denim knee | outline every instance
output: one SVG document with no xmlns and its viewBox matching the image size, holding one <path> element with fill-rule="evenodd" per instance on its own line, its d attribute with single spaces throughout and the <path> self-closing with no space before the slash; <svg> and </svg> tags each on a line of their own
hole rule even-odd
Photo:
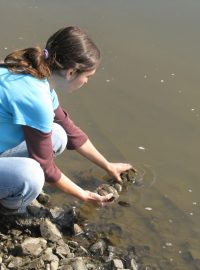
<svg viewBox="0 0 200 270">
<path fill-rule="evenodd" d="M 7 157 L 3 158 L 0 158 L 0 200 L 2 204 L 8 208 L 12 209 L 23 208 L 30 204 L 39 194 L 42 190 L 44 183 L 45 179 L 43 170 L 38 162 L 30 158 L 16 157 Z"/>
<path fill-rule="evenodd" d="M 55 123 L 53 123 L 52 136 L 52 143 L 53 149 L 55 156 L 60 154 L 66 149 L 67 143 L 67 135 L 64 129 L 59 124 Z"/>
<path fill-rule="evenodd" d="M 21 177 L 22 177 L 22 181 L 24 177 L 24 183 L 26 183 L 27 187 L 35 198 L 37 197 L 42 190 L 45 180 L 44 172 L 39 163 L 33 159 L 29 158 L 27 158 L 26 160 L 25 158 L 25 162 L 26 168 L 24 165 L 24 171 Z"/>
</svg>

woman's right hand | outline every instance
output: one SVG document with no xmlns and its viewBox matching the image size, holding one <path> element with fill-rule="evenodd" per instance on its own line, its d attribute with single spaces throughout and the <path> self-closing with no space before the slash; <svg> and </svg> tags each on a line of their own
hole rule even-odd
<svg viewBox="0 0 200 270">
<path fill-rule="evenodd" d="M 110 193 L 104 196 L 102 196 L 96 193 L 92 192 L 86 190 L 85 193 L 86 194 L 85 201 L 93 204 L 97 206 L 102 207 L 109 205 L 113 200 L 112 201 L 113 196 L 113 195 L 114 194 Z"/>
</svg>

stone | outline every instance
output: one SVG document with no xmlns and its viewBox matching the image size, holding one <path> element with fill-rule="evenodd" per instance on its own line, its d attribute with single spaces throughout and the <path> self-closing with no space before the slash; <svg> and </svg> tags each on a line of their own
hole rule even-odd
<svg viewBox="0 0 200 270">
<path fill-rule="evenodd" d="M 59 258 L 55 255 L 53 253 L 51 248 L 47 248 L 45 251 L 44 256 L 43 254 L 42 259 L 46 262 L 59 261 Z"/>
<path fill-rule="evenodd" d="M 62 257 L 66 257 L 67 256 L 70 254 L 70 250 L 68 245 L 66 243 L 65 245 L 59 246 L 56 248 L 55 252 L 58 256 L 62 258 Z"/>
<path fill-rule="evenodd" d="M 75 235 L 79 235 L 84 233 L 84 232 L 81 227 L 77 224 L 76 223 L 73 225 L 74 233 Z"/>
<path fill-rule="evenodd" d="M 135 260 L 133 259 L 131 259 L 131 270 L 138 270 L 138 266 Z"/>
<path fill-rule="evenodd" d="M 20 257 L 13 257 L 8 265 L 8 268 L 11 269 L 20 269 L 20 268 L 23 264 L 22 258 Z"/>
<path fill-rule="evenodd" d="M 72 265 L 73 270 L 88 270 L 82 258 L 80 257 L 79 257 L 75 258 L 76 259 L 72 262 L 71 266 Z"/>
<path fill-rule="evenodd" d="M 2 263 L 0 266 L 0 270 L 7 270 L 9 269 L 5 266 L 6 265 Z"/>
<path fill-rule="evenodd" d="M 50 264 L 50 270 L 57 270 L 59 265 L 59 262 L 57 261 L 52 261 Z"/>
<path fill-rule="evenodd" d="M 52 220 L 53 219 L 57 219 L 63 216 L 64 214 L 64 210 L 63 209 L 58 207 L 55 207 L 49 210 Z"/>
<path fill-rule="evenodd" d="M 113 266 L 113 270 L 115 270 L 119 268 L 123 268 L 122 269 L 124 268 L 123 262 L 119 259 L 113 259 L 112 262 Z"/>
<path fill-rule="evenodd" d="M 33 270 L 38 270 L 45 269 L 45 265 L 42 259 L 40 258 L 38 258 L 32 261 L 27 265 L 26 265 L 24 269 L 26 270 L 30 270 L 28 269 L 32 270 L 35 269 Z"/>
<path fill-rule="evenodd" d="M 90 247 L 90 251 L 94 254 L 97 255 L 101 255 L 101 257 L 104 253 L 106 249 L 106 244 L 104 240 L 101 239 L 99 240 Z"/>
<path fill-rule="evenodd" d="M 58 269 L 61 270 L 73 270 L 72 266 L 70 265 L 65 265 L 63 266 L 62 266 Z"/>
<path fill-rule="evenodd" d="M 29 213 L 30 214 L 35 217 L 43 218 L 47 216 L 48 210 L 36 200 L 34 200 L 28 207 L 27 205 L 27 209 Z"/>
<path fill-rule="evenodd" d="M 45 266 L 45 270 L 52 270 L 50 268 L 50 264 L 46 264 Z"/>
<path fill-rule="evenodd" d="M 46 205 L 50 200 L 50 196 L 47 194 L 43 192 L 41 192 L 37 198 L 38 202 L 44 205 Z"/>
<path fill-rule="evenodd" d="M 47 242 L 45 239 L 41 238 L 34 238 L 30 237 L 26 239 L 25 239 L 23 243 L 21 244 L 21 248 L 23 255 L 29 255 L 36 256 L 40 255 L 41 252 L 46 248 Z"/>
<path fill-rule="evenodd" d="M 53 224 L 50 220 L 46 219 L 40 224 L 40 230 L 42 237 L 46 239 L 47 240 L 54 242 L 58 242 L 62 237 L 61 233 L 60 232 L 57 228 L 55 224 Z"/>
</svg>

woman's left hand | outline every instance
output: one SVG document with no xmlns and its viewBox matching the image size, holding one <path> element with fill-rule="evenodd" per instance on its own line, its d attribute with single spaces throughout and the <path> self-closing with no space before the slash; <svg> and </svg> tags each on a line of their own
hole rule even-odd
<svg viewBox="0 0 200 270">
<path fill-rule="evenodd" d="M 136 169 L 130 164 L 122 163 L 111 163 L 110 161 L 107 172 L 112 176 L 114 176 L 117 181 L 117 182 L 121 183 L 122 181 L 121 176 L 120 176 L 122 172 L 126 171 L 130 169 L 133 169 L 136 173 Z"/>
</svg>

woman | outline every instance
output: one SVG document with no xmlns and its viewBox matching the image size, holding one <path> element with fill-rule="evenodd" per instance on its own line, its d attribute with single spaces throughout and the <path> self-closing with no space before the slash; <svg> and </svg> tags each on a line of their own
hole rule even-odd
<svg viewBox="0 0 200 270">
<path fill-rule="evenodd" d="M 83 86 L 95 72 L 100 62 L 100 52 L 93 42 L 80 28 L 71 26 L 61 29 L 51 36 L 47 41 L 45 51 L 38 47 L 15 51 L 7 56 L 4 61 L 0 66 L 0 187 L 0 204 L 5 213 L 20 213 L 38 196 L 42 189 L 45 181 L 52 183 L 53 186 L 86 202 L 90 202 L 96 205 L 103 206 L 108 204 L 113 195 L 101 196 L 95 193 L 85 190 L 78 186 L 59 170 L 54 161 L 54 157 L 63 152 L 65 148 L 75 150 L 105 170 L 120 182 L 120 173 L 133 167 L 129 164 L 119 163 L 111 163 L 104 158 L 93 145 L 86 134 L 78 127 L 73 122 L 68 115 L 62 108 L 59 103 L 57 95 L 53 89 L 56 84 L 56 77 L 59 76 L 59 86 L 68 91 L 72 91 Z"/>
</svg>

